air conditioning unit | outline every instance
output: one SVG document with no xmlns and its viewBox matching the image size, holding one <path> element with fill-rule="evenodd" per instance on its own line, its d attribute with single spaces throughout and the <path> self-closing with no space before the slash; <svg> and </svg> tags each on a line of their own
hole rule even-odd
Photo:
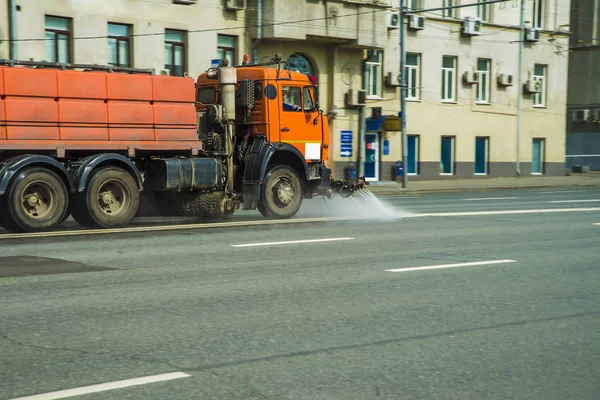
<svg viewBox="0 0 600 400">
<path fill-rule="evenodd" d="M 594 111 L 593 109 L 592 118 L 593 122 L 595 122 L 600 123 L 600 109 L 595 109 Z"/>
<path fill-rule="evenodd" d="M 401 80 L 400 74 L 391 72 L 389 72 L 386 77 L 385 81 L 386 85 L 392 87 L 396 87 L 400 86 L 400 78 Z"/>
<path fill-rule="evenodd" d="M 399 29 L 400 25 L 400 12 L 388 11 L 387 14 L 387 28 L 390 29 Z"/>
<path fill-rule="evenodd" d="M 364 90 L 360 90 L 350 89 L 346 94 L 346 102 L 347 106 L 352 107 L 360 107 L 365 105 L 366 103 L 366 91 Z"/>
<path fill-rule="evenodd" d="M 237 11 L 238 10 L 244 10 L 246 7 L 246 0 L 224 0 L 224 3 L 225 9 Z"/>
<path fill-rule="evenodd" d="M 467 17 L 463 20 L 462 29 L 463 27 L 462 32 L 464 35 L 471 36 L 479 35 L 481 34 L 482 26 L 481 21 L 479 18 L 471 17 Z"/>
<path fill-rule="evenodd" d="M 526 28 L 525 33 L 525 40 L 531 42 L 536 42 L 540 40 L 540 37 L 541 29 L 537 28 Z"/>
<path fill-rule="evenodd" d="M 498 73 L 497 78 L 498 85 L 503 86 L 512 86 L 513 84 L 513 75 L 507 74 L 499 74 Z"/>
<path fill-rule="evenodd" d="M 409 14 L 408 17 L 409 21 L 408 26 L 409 29 L 417 30 L 421 30 L 424 29 L 425 17 L 414 14 Z"/>
<path fill-rule="evenodd" d="M 198 1 L 196 0 L 173 0 L 174 5 L 175 4 L 179 4 L 188 5 L 194 4 Z"/>
<path fill-rule="evenodd" d="M 572 121 L 575 122 L 588 122 L 588 121 L 590 117 L 590 110 L 588 109 L 583 109 L 579 110 L 574 110 L 572 113 Z"/>
<path fill-rule="evenodd" d="M 537 80 L 528 80 L 525 84 L 525 90 L 529 93 L 539 93 L 541 90 L 541 82 Z"/>
<path fill-rule="evenodd" d="M 479 77 L 478 72 L 472 71 L 465 71 L 463 74 L 463 81 L 468 84 L 473 84 L 478 83 Z"/>
</svg>

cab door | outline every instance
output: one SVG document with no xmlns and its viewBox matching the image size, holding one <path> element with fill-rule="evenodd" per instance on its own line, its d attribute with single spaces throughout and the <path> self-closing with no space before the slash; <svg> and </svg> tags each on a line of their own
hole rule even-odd
<svg viewBox="0 0 600 400">
<path fill-rule="evenodd" d="M 311 160 L 320 161 L 322 157 L 322 136 L 323 134 L 322 123 L 318 110 L 316 108 L 311 86 L 307 85 L 303 86 L 289 82 L 280 82 L 279 90 L 281 94 L 280 114 L 280 141 L 283 143 L 288 143 L 294 146 L 304 155 L 306 160 Z"/>
</svg>

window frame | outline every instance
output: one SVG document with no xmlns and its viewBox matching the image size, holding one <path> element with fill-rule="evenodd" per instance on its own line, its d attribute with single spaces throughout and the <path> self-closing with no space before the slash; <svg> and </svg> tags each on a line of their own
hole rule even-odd
<svg viewBox="0 0 600 400">
<path fill-rule="evenodd" d="M 227 58 L 226 56 L 229 51 L 232 55 L 231 58 L 232 60 L 230 66 L 234 66 L 238 64 L 237 51 L 239 40 L 238 36 L 231 35 L 217 34 L 217 52 L 222 50 L 224 55 L 223 59 Z M 234 45 L 233 47 L 225 45 L 220 45 L 220 38 L 230 38 L 234 40 Z"/>
<path fill-rule="evenodd" d="M 407 94 L 406 101 L 420 101 L 421 97 L 420 87 L 421 75 L 421 53 L 406 53 L 407 61 L 405 64 L 405 70 L 407 86 Z M 408 55 L 415 55 L 417 63 L 416 65 L 408 64 Z M 415 77 L 416 82 L 413 82 L 412 76 L 411 72 L 415 72 Z M 413 97 L 410 93 L 414 91 L 415 95 Z"/>
<path fill-rule="evenodd" d="M 441 101 L 445 103 L 457 103 L 457 76 L 456 72 L 457 70 L 458 58 L 455 56 L 448 56 L 444 55 L 442 58 L 442 86 Z M 444 67 L 444 59 L 451 58 L 453 62 L 453 67 Z M 449 81 L 452 86 L 452 98 L 447 98 L 445 97 L 448 92 L 447 87 Z M 448 74 L 452 72 L 452 79 L 448 79 Z"/>
<path fill-rule="evenodd" d="M 490 22 L 490 14 L 491 8 L 490 10 L 489 4 L 478 4 L 477 7 L 477 17 L 483 22 Z M 484 3 L 487 1 L 485 0 L 477 0 L 477 3 Z"/>
<path fill-rule="evenodd" d="M 406 171 L 407 175 L 416 176 L 420 175 L 419 174 L 420 146 L 420 135 L 407 135 L 407 144 L 408 146 L 409 139 L 414 136 L 415 142 L 414 150 L 415 154 L 414 153 L 413 167 L 415 172 L 409 172 L 409 165 L 406 166 Z M 410 157 L 408 150 L 407 152 L 407 158 Z"/>
<path fill-rule="evenodd" d="M 475 136 L 475 154 L 474 171 L 474 175 L 479 176 L 485 176 L 489 175 L 489 163 L 490 141 L 490 136 Z M 484 168 L 485 172 L 477 172 L 477 141 L 482 138 L 485 142 L 484 163 Z"/>
<path fill-rule="evenodd" d="M 543 138 L 535 137 L 533 138 L 532 139 L 532 156 L 531 171 L 531 175 L 544 175 L 545 173 L 545 156 L 546 142 L 546 138 Z M 540 147 L 539 162 L 540 172 L 533 172 L 533 153 L 534 145 L 536 141 L 540 141 Z"/>
<path fill-rule="evenodd" d="M 45 34 L 50 33 L 54 35 L 52 40 L 54 47 L 54 52 L 53 57 L 55 58 L 47 61 L 59 63 L 60 57 L 59 51 L 60 51 L 58 44 L 60 40 L 66 40 L 67 48 L 67 63 L 72 62 L 72 49 L 71 42 L 72 18 L 54 15 L 44 14 L 45 19 L 44 22 Z M 67 22 L 68 30 L 65 30 L 50 28 L 47 27 L 47 17 L 65 20 Z M 59 39 L 57 35 L 62 35 L 66 36 L 66 39 Z"/>
<path fill-rule="evenodd" d="M 182 76 L 185 74 L 187 66 L 187 34 L 188 32 L 184 30 L 170 29 L 165 28 L 165 36 L 164 43 L 165 45 L 169 44 L 172 46 L 171 55 L 171 66 L 169 69 L 166 64 L 164 68 L 169 70 L 169 74 L 172 76 L 179 76 L 174 73 L 176 68 L 175 59 L 175 48 L 179 46 L 182 50 Z M 166 35 L 170 32 L 175 33 L 179 33 L 183 34 L 183 41 L 179 42 L 167 40 Z"/>
<path fill-rule="evenodd" d="M 531 78 L 535 81 L 541 81 L 541 89 L 539 93 L 534 93 L 533 100 L 533 107 L 538 108 L 547 108 L 547 98 L 548 64 L 534 64 L 534 72 Z M 537 75 L 535 71 L 537 66 L 541 66 L 543 69 L 543 75 Z"/>
<path fill-rule="evenodd" d="M 442 10 L 442 17 L 447 18 L 456 18 L 456 9 L 452 8 L 454 9 L 446 9 Z M 456 0 L 442 0 L 442 7 L 451 7 L 456 5 L 458 5 L 454 3 L 458 1 Z"/>
<path fill-rule="evenodd" d="M 372 50 L 376 52 L 378 60 L 376 61 L 369 61 L 370 56 L 364 60 L 365 78 L 364 84 L 364 88 L 367 99 L 382 99 L 383 93 L 382 82 L 383 84 L 383 67 L 383 51 L 379 50 Z M 377 72 L 375 77 L 377 89 L 374 93 L 371 86 L 371 83 L 374 75 L 373 71 Z"/>
<path fill-rule="evenodd" d="M 455 175 L 455 167 L 456 159 L 455 161 L 456 141 L 456 136 L 450 135 L 442 135 L 440 145 L 440 166 L 443 171 L 443 144 L 444 138 L 451 138 L 451 150 L 450 152 L 451 158 L 450 162 L 451 172 L 440 172 L 440 175 L 446 176 L 450 176 Z"/>
<path fill-rule="evenodd" d="M 532 27 L 536 28 L 543 29 L 544 23 L 544 8 L 545 10 L 544 4 L 544 0 L 533 0 L 532 14 Z"/>
<path fill-rule="evenodd" d="M 107 63 L 110 65 L 114 65 L 118 67 L 124 67 L 129 68 L 133 66 L 132 53 L 133 55 L 132 46 L 132 25 L 130 24 L 112 22 L 108 22 L 108 33 L 107 38 L 116 40 L 116 63 Z M 110 34 L 110 25 L 122 26 L 127 28 L 127 36 L 119 36 Z M 127 49 L 128 59 L 126 65 L 121 65 L 120 60 L 120 47 L 121 43 L 126 43 Z M 109 49 L 110 52 L 110 46 Z"/>
<path fill-rule="evenodd" d="M 406 7 L 407 11 L 413 11 L 418 10 L 423 7 L 421 5 L 421 0 L 407 0 L 407 4 L 408 3 Z"/>
<path fill-rule="evenodd" d="M 477 69 L 478 74 L 477 91 L 475 101 L 476 104 L 491 104 L 491 82 L 490 78 L 492 73 L 491 72 L 491 59 L 477 58 Z M 479 68 L 479 64 L 480 60 L 486 62 L 487 69 L 483 70 Z M 484 76 L 488 77 L 487 78 L 485 86 L 481 84 Z M 481 95 L 485 89 L 485 97 Z"/>
</svg>

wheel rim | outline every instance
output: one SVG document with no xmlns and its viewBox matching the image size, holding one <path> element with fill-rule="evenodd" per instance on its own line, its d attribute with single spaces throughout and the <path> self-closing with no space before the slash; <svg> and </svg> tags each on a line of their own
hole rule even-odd
<svg viewBox="0 0 600 400">
<path fill-rule="evenodd" d="M 21 195 L 21 206 L 26 215 L 30 218 L 36 220 L 45 220 L 52 216 L 55 211 L 57 206 L 56 202 L 57 196 L 56 190 L 49 184 L 43 181 L 33 181 L 24 188 Z"/>
<path fill-rule="evenodd" d="M 296 192 L 295 188 L 292 182 L 287 178 L 282 177 L 274 182 L 273 187 L 273 195 L 275 203 L 280 207 L 284 207 L 289 205 L 293 200 L 295 196 Z"/>
<path fill-rule="evenodd" d="M 99 209 L 105 214 L 111 216 L 117 216 L 123 214 L 128 207 L 131 200 L 127 187 L 122 182 L 115 180 L 108 180 L 101 185 L 98 191 L 96 198 Z"/>
</svg>

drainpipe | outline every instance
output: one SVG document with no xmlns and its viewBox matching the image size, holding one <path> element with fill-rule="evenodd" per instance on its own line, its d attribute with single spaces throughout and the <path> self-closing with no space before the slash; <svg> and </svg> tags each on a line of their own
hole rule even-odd
<svg viewBox="0 0 600 400">
<path fill-rule="evenodd" d="M 17 7 L 16 0 L 9 0 L 9 20 L 10 29 L 9 36 L 10 50 L 10 54 L 9 58 L 14 60 L 18 59 L 18 47 L 16 41 L 18 37 L 17 32 Z"/>
<path fill-rule="evenodd" d="M 262 33 L 262 0 L 257 0 L 257 16 L 256 39 L 254 40 L 253 53 L 253 60 L 254 64 L 259 62 L 258 57 L 258 46 L 261 39 Z"/>
<path fill-rule="evenodd" d="M 518 63 L 517 86 L 518 89 L 517 94 L 517 116 L 516 139 L 516 175 L 521 177 L 520 160 L 520 142 L 521 108 L 521 101 L 523 89 L 522 84 L 522 66 L 524 39 L 525 37 L 524 32 L 525 10 L 525 4 L 524 0 L 521 0 L 520 11 L 520 31 L 519 50 Z"/>
</svg>

